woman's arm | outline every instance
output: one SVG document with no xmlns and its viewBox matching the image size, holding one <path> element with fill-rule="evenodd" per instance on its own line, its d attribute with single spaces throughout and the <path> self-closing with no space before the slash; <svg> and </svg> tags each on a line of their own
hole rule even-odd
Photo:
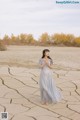
<svg viewBox="0 0 80 120">
<path fill-rule="evenodd" d="M 42 68 L 45 66 L 45 62 L 44 61 L 43 63 L 41 58 L 39 61 L 39 67 Z"/>
<path fill-rule="evenodd" d="M 39 64 L 39 67 L 42 68 L 45 66 L 45 62 L 44 64 Z"/>
<path fill-rule="evenodd" d="M 51 69 L 53 69 L 53 66 L 48 64 L 47 62 L 47 66 Z"/>
<path fill-rule="evenodd" d="M 53 64 L 49 64 L 46 60 L 46 65 L 51 69 L 53 69 Z"/>
</svg>

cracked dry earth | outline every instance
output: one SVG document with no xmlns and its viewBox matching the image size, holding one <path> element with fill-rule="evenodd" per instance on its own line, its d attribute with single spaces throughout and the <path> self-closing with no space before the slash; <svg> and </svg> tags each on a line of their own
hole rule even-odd
<svg viewBox="0 0 80 120">
<path fill-rule="evenodd" d="M 40 69 L 38 68 L 31 68 L 6 65 L 0 65 L 0 112 L 8 112 L 9 114 L 9 120 L 80 120 L 80 70 L 78 69 L 67 68 L 65 67 L 59 69 L 55 68 L 53 70 L 53 77 L 56 82 L 56 86 L 60 89 L 64 97 L 63 100 L 56 104 L 42 105 L 40 103 L 40 98 L 39 83 L 38 85 L 39 79 Z"/>
<path fill-rule="evenodd" d="M 56 72 L 53 71 L 53 76 L 56 80 L 56 84 L 59 89 L 60 89 L 64 96 L 64 98 L 60 103 L 56 104 L 50 104 L 46 106 L 40 104 L 40 95 L 38 82 L 40 69 L 31 69 L 19 67 L 9 67 L 5 66 L 7 67 L 1 67 L 0 70 L 0 111 L 8 112 L 9 114 L 9 120 L 48 120 L 46 119 L 53 120 L 80 120 L 80 81 L 77 77 L 77 80 L 75 80 L 76 78 L 75 73 L 78 77 L 79 76 L 79 72 L 74 70 L 75 71 L 68 71 L 68 72 L 60 70 L 56 70 Z"/>
</svg>

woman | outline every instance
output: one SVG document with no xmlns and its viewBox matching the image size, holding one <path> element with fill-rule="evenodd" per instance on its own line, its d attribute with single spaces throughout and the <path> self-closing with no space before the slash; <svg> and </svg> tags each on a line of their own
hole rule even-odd
<svg viewBox="0 0 80 120">
<path fill-rule="evenodd" d="M 53 60 L 50 58 L 49 53 L 50 51 L 48 49 L 44 49 L 43 52 L 42 58 L 40 58 L 39 63 L 41 70 L 39 83 L 40 87 L 41 99 L 42 104 L 52 103 L 56 103 L 60 101 L 62 98 L 62 96 L 60 92 L 57 88 L 54 80 L 53 79 L 53 74 L 52 70 Z"/>
</svg>

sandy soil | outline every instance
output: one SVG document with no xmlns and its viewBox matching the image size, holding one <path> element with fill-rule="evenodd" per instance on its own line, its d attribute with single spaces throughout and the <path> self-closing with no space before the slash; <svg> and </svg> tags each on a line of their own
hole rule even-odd
<svg viewBox="0 0 80 120">
<path fill-rule="evenodd" d="M 52 58 L 54 62 L 54 67 L 62 67 L 73 68 L 80 69 L 80 48 L 76 47 L 48 47 L 32 46 L 8 46 L 7 48 L 9 49 L 6 51 L 0 51 L 0 65 L 4 64 L 2 65 L 18 66 L 28 67 L 30 68 L 37 67 L 39 58 L 42 56 L 42 50 L 46 48 L 48 48 L 50 51 L 50 55 Z"/>
<path fill-rule="evenodd" d="M 6 51 L 0 51 L 0 112 L 8 112 L 8 116 L 9 120 L 80 120 L 80 48 L 72 47 L 49 47 L 31 46 L 7 46 L 8 50 Z M 54 62 L 53 73 L 53 79 L 55 80 L 57 88 L 60 89 L 63 95 L 63 100 L 56 104 L 45 105 L 41 105 L 40 100 L 40 96 L 39 83 L 38 85 L 39 80 L 40 70 L 38 64 L 39 59 L 42 55 L 42 50 L 44 49 L 46 48 L 50 49 L 50 55 L 52 58 Z"/>
</svg>

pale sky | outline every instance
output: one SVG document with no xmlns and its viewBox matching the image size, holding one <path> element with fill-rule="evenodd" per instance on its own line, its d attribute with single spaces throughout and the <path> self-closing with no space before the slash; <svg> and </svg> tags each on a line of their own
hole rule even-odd
<svg viewBox="0 0 80 120">
<path fill-rule="evenodd" d="M 35 38 L 38 38 L 42 33 L 47 32 L 50 34 L 59 33 L 70 33 L 75 35 L 76 36 L 80 36 L 80 4 L 66 4 L 60 5 L 62 4 L 56 4 L 56 0 L 5 0 L 0 0 L 0 37 L 1 37 L 6 34 L 11 35 L 12 33 L 16 35 L 20 34 L 21 33 L 29 33 L 33 34 Z M 63 1 L 61 0 L 57 0 L 58 1 Z M 80 3 L 80 0 L 76 0 L 79 1 Z"/>
</svg>

